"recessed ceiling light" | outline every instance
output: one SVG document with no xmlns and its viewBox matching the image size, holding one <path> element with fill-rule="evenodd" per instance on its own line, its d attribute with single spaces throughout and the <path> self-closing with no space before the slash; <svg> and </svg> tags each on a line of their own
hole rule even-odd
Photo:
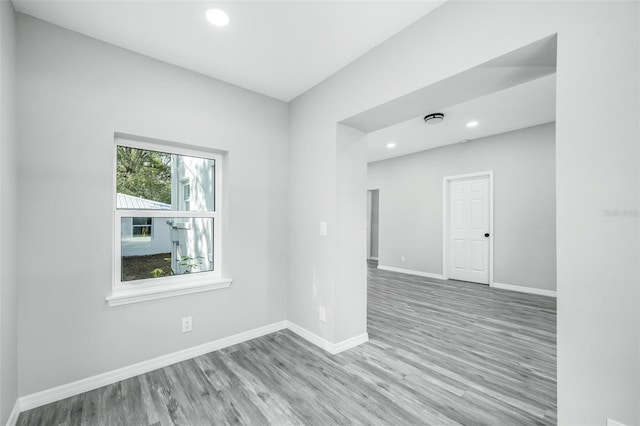
<svg viewBox="0 0 640 426">
<path fill-rule="evenodd" d="M 394 148 L 396 147 L 396 143 L 394 142 L 389 142 L 391 143 L 387 143 L 386 147 L 390 149 Z"/>
<path fill-rule="evenodd" d="M 229 18 L 228 14 L 221 10 L 217 9 L 209 9 L 206 13 L 206 17 L 208 21 L 212 24 L 216 26 L 226 26 L 229 22 Z"/>
<path fill-rule="evenodd" d="M 478 121 L 471 121 L 469 122 L 465 125 L 469 128 L 477 127 L 479 123 Z"/>
</svg>

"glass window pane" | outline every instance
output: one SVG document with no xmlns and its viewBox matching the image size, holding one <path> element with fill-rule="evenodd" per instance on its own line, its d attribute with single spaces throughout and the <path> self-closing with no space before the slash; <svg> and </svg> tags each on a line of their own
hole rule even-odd
<svg viewBox="0 0 640 426">
<path fill-rule="evenodd" d="M 133 225 L 151 225 L 152 223 L 152 218 L 148 217 L 134 217 L 133 220 Z"/>
<path fill-rule="evenodd" d="M 214 211 L 214 170 L 215 160 L 190 156 L 173 154 L 157 151 L 118 146 L 117 151 L 116 181 L 117 201 L 117 209 L 123 209 Z"/>
<path fill-rule="evenodd" d="M 152 218 L 149 225 L 132 225 L 139 219 L 148 218 L 124 217 L 121 220 L 121 282 L 194 273 L 213 271 L 214 257 L 213 243 L 214 239 L 213 231 L 214 227 L 213 218 L 162 218 L 158 217 Z M 141 232 L 148 232 L 144 236 Z"/>
</svg>

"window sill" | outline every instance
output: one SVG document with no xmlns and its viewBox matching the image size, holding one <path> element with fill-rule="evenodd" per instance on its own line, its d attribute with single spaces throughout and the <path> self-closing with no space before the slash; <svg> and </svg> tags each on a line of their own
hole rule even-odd
<svg viewBox="0 0 640 426">
<path fill-rule="evenodd" d="M 114 290 L 112 294 L 106 298 L 109 307 L 145 302 L 147 301 L 172 297 L 226 288 L 230 287 L 233 280 L 229 278 L 215 277 L 213 278 L 209 277 L 205 280 L 201 279 L 193 281 L 159 285 L 137 289 Z"/>
</svg>

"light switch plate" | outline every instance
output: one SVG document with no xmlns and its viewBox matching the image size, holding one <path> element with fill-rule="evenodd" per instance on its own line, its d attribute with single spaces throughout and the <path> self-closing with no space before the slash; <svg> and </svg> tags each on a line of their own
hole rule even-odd
<svg viewBox="0 0 640 426">
<path fill-rule="evenodd" d="M 320 235 L 322 236 L 326 236 L 327 234 L 327 222 L 323 221 L 324 222 L 320 222 Z"/>
</svg>

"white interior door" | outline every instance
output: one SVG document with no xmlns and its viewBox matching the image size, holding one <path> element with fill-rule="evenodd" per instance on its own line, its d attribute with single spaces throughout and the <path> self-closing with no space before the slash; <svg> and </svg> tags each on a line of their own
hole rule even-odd
<svg viewBox="0 0 640 426">
<path fill-rule="evenodd" d="M 448 250 L 449 278 L 459 280 L 489 284 L 489 246 L 490 242 L 489 191 L 489 175 L 469 178 L 456 179 L 449 181 L 449 233 Z"/>
</svg>

